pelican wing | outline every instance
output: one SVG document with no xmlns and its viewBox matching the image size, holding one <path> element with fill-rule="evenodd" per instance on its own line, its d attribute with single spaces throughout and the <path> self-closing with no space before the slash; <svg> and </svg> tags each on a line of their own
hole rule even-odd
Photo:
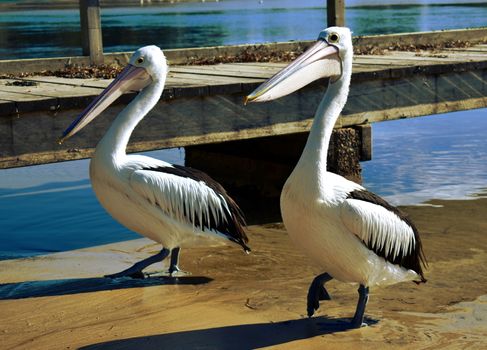
<svg viewBox="0 0 487 350">
<path fill-rule="evenodd" d="M 424 279 L 421 264 L 425 264 L 424 256 L 422 250 L 421 243 L 417 229 L 404 213 L 397 208 L 391 205 L 379 196 L 365 190 L 355 190 L 349 194 L 348 198 L 343 201 L 341 208 L 341 218 L 346 227 L 354 234 L 363 241 L 366 246 L 380 256 L 390 262 L 415 271 Z"/>
<path fill-rule="evenodd" d="M 239 244 L 246 250 L 250 250 L 245 244 L 248 240 L 243 228 L 245 222 L 241 211 L 237 205 L 228 195 L 221 185 L 202 172 L 191 168 L 173 165 L 141 169 L 134 171 L 130 178 L 130 184 L 133 190 L 152 204 L 158 207 L 167 215 L 176 220 L 187 224 L 198 230 L 207 231 L 225 236 L 229 239 Z"/>
</svg>

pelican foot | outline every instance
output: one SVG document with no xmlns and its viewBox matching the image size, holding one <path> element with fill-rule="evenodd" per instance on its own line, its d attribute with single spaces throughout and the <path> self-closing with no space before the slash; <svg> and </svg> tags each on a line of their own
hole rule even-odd
<svg viewBox="0 0 487 350">
<path fill-rule="evenodd" d="M 129 268 L 120 272 L 113 274 L 106 275 L 103 277 L 110 278 L 114 278 L 125 277 L 136 278 L 141 279 L 146 278 L 146 274 L 142 270 L 155 263 L 163 260 L 169 255 L 170 251 L 166 248 L 162 248 L 162 250 L 158 253 L 143 260 L 136 263 Z"/>
<path fill-rule="evenodd" d="M 332 300 L 324 285 L 328 281 L 332 279 L 332 278 L 329 274 L 325 273 L 315 277 L 310 286 L 308 291 L 307 300 L 307 311 L 308 317 L 313 316 L 314 312 L 319 309 L 320 303 L 319 305 L 320 300 Z"/>
<path fill-rule="evenodd" d="M 368 327 L 368 324 L 365 322 L 355 322 L 353 319 L 351 323 L 350 322 L 351 328 L 352 329 L 356 329 L 364 327 Z"/>
<path fill-rule="evenodd" d="M 145 277 L 147 278 L 166 277 L 175 278 L 179 277 L 188 276 L 192 274 L 189 272 L 179 270 L 175 271 L 165 270 L 163 271 L 158 271 L 148 272 L 144 273 Z"/>
<path fill-rule="evenodd" d="M 191 272 L 183 271 L 176 265 L 170 267 L 169 271 L 168 271 L 171 277 L 179 277 L 191 275 Z"/>
<path fill-rule="evenodd" d="M 137 279 L 143 279 L 146 277 L 144 273 L 142 271 L 138 271 L 132 272 L 120 271 L 122 272 L 112 274 L 104 275 L 105 278 L 109 278 L 113 279 L 117 278 L 126 277 Z"/>
</svg>

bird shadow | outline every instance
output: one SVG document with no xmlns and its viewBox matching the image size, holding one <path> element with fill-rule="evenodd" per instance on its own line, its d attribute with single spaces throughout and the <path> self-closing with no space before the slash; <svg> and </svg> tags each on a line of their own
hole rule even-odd
<svg viewBox="0 0 487 350">
<path fill-rule="evenodd" d="M 350 330 L 350 321 L 343 319 L 334 319 L 323 317 L 318 317 L 284 321 L 272 323 L 247 324 L 195 330 L 115 340 L 81 347 L 80 350 L 112 349 L 143 349 L 147 350 L 164 349 L 221 349 L 246 350 L 274 346 L 299 340 Z M 369 326 L 378 322 L 374 320 L 367 319 Z"/>
<path fill-rule="evenodd" d="M 114 279 L 98 277 L 99 278 L 88 278 L 66 279 L 35 281 L 27 281 L 15 283 L 0 284 L 0 300 L 17 299 L 38 297 L 51 296 L 56 296 L 85 293 L 101 291 L 166 285 L 197 285 L 209 283 L 213 279 L 206 277 L 188 276 L 182 277 L 161 277 L 141 279 L 125 278 L 118 278 Z"/>
</svg>

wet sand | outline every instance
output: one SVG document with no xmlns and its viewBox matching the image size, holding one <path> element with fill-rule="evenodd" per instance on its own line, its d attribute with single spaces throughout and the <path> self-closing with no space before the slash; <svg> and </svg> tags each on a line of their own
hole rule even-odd
<svg viewBox="0 0 487 350">
<path fill-rule="evenodd" d="M 357 298 L 356 286 L 333 281 L 326 284 L 333 299 L 323 303 L 315 318 L 309 319 L 305 316 L 305 298 L 308 285 L 318 271 L 304 255 L 293 247 L 281 224 L 250 226 L 249 230 L 253 251 L 249 256 L 232 246 L 214 250 L 203 248 L 187 249 L 182 252 L 181 267 L 193 274 L 175 281 L 162 278 L 142 280 L 121 279 L 113 281 L 99 277 L 104 274 L 115 272 L 158 250 L 158 246 L 145 239 L 38 257 L 0 262 L 0 348 L 5 349 L 247 349 L 263 348 L 286 349 L 456 349 L 460 348 L 487 349 L 487 198 L 466 201 L 431 201 L 436 206 L 418 206 L 405 208 L 420 229 L 429 263 L 426 284 L 403 283 L 383 288 L 372 288 L 366 313 L 370 327 L 348 331 L 346 322 L 353 315 Z"/>
</svg>

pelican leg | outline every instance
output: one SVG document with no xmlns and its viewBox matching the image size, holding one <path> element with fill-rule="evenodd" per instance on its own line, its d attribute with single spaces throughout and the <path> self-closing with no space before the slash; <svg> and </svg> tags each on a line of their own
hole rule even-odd
<svg viewBox="0 0 487 350">
<path fill-rule="evenodd" d="M 359 297 L 355 314 L 351 323 L 352 327 L 355 328 L 359 328 L 365 326 L 367 326 L 367 324 L 363 322 L 365 309 L 368 301 L 369 288 L 363 285 L 360 285 L 359 290 L 358 288 Z"/>
<path fill-rule="evenodd" d="M 173 274 L 178 272 L 181 271 L 178 265 L 180 249 L 180 247 L 176 247 L 171 250 L 171 254 L 169 272 L 170 276 L 174 275 Z"/>
<path fill-rule="evenodd" d="M 142 270 L 151 265 L 155 263 L 163 260 L 169 255 L 170 251 L 164 247 L 160 252 L 143 260 L 136 263 L 129 268 L 118 273 L 107 275 L 103 277 L 112 278 L 125 277 L 140 278 L 144 278 L 144 273 L 143 275 Z"/>
<path fill-rule="evenodd" d="M 327 273 L 323 273 L 315 277 L 312 282 L 309 288 L 307 298 L 307 309 L 308 317 L 311 317 L 314 313 L 319 307 L 319 300 L 331 300 L 331 298 L 324 286 L 325 283 L 333 278 Z"/>
</svg>

